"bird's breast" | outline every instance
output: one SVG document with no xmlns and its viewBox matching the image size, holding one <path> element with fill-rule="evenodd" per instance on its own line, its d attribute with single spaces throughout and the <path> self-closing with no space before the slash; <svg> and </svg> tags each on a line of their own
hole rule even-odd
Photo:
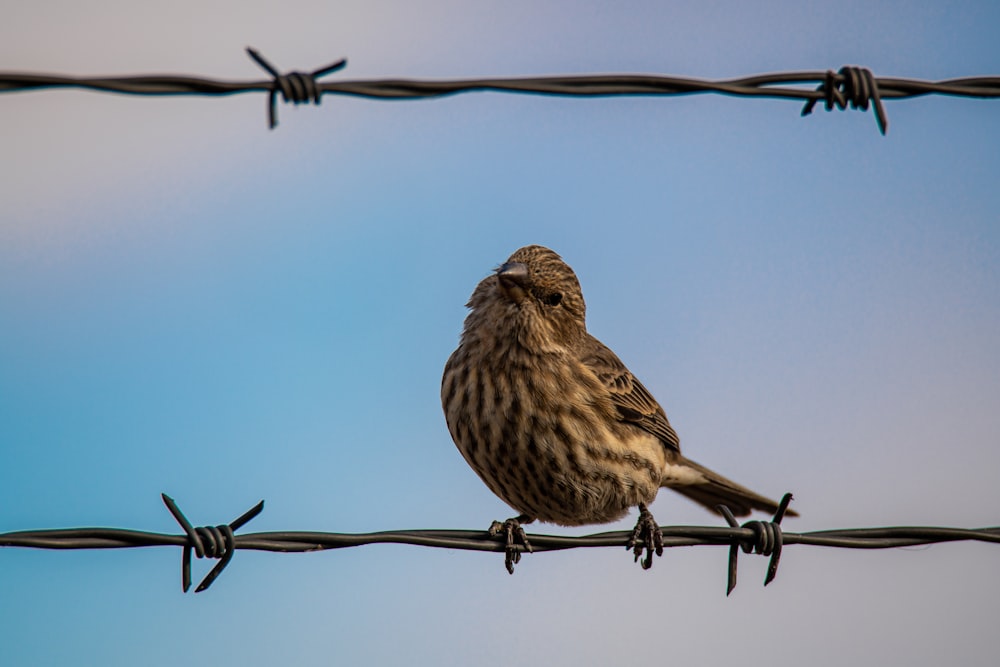
<svg viewBox="0 0 1000 667">
<path fill-rule="evenodd" d="M 516 510 L 543 521 L 569 525 L 609 522 L 624 516 L 630 507 L 655 498 L 665 460 L 665 451 L 657 439 L 634 426 L 619 421 L 602 385 L 582 364 L 566 352 L 537 354 L 513 344 L 484 355 L 474 347 L 459 348 L 448 362 L 442 386 L 442 397 L 448 426 L 459 450 L 490 489 Z"/>
</svg>

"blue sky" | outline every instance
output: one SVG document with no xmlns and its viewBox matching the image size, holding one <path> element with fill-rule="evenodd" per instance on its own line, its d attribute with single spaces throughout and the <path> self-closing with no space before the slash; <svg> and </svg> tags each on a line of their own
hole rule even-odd
<svg viewBox="0 0 1000 667">
<path fill-rule="evenodd" d="M 996 102 L 935 97 L 886 103 L 890 134 L 879 137 L 871 113 L 819 111 L 801 120 L 798 103 L 709 97 L 580 100 L 489 94 L 403 103 L 327 97 L 320 108 L 280 108 L 280 128 L 266 130 L 264 96 L 154 99 L 49 90 L 0 96 L 0 447 L 0 531 L 94 525 L 176 532 L 158 494 L 169 492 L 197 525 L 227 522 L 264 497 L 267 509 L 245 529 L 352 532 L 410 528 L 481 528 L 511 512 L 468 469 L 448 437 L 438 399 L 441 368 L 459 338 L 465 302 L 477 281 L 522 244 L 548 244 L 577 270 L 587 299 L 590 330 L 616 351 L 662 402 L 689 456 L 766 494 L 796 493 L 794 530 L 907 524 L 997 526 L 1000 454 L 1000 115 Z M 497 555 L 387 545 L 303 555 L 240 552 L 209 593 L 180 594 L 177 549 L 57 552 L 5 549 L 0 553 L 0 635 L 9 664 L 175 664 L 179 650 L 201 662 L 411 664 L 602 663 L 627 659 L 722 664 L 758 651 L 774 664 L 991 663 L 1000 596 L 995 545 L 953 544 L 880 552 L 788 547 L 776 582 L 763 590 L 765 559 L 743 559 L 736 593 L 725 598 L 725 549 L 672 549 L 645 573 L 621 550 L 583 550 L 527 556 L 511 578 Z M 0 24 L 0 69 L 92 74 L 180 73 L 259 80 L 242 48 L 252 44 L 282 69 L 310 69 L 347 56 L 340 78 L 506 76 L 604 72 L 650 72 L 714 78 L 864 64 L 879 75 L 933 79 L 1000 73 L 995 3 L 567 3 L 491 2 L 181 3 L 21 3 Z M 666 490 L 652 508 L 661 524 L 713 524 L 716 518 Z"/>
</svg>

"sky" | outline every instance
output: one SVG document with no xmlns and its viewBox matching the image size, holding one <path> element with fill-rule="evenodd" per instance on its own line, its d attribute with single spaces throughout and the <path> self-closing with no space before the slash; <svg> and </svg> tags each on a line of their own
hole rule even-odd
<svg viewBox="0 0 1000 667">
<path fill-rule="evenodd" d="M 574 99 L 480 93 L 433 100 L 388 102 L 327 96 L 320 107 L 280 107 L 278 129 L 266 129 L 266 96 L 139 98 L 78 91 L 0 94 L 0 531 L 95 526 L 177 533 L 158 495 L 168 492 L 197 526 L 229 522 L 262 498 L 266 510 L 241 532 L 296 530 L 347 532 L 424 528 L 479 529 L 512 513 L 470 470 L 449 439 L 439 402 L 440 370 L 459 339 L 467 298 L 476 284 L 520 245 L 553 247 L 577 271 L 587 300 L 589 330 L 616 351 L 664 406 L 688 456 L 769 496 L 795 492 L 793 531 L 897 525 L 987 526 L 1000 524 L 1000 187 L 999 101 L 932 97 L 886 102 L 890 132 L 880 137 L 871 113 L 818 111 L 803 119 L 795 102 L 721 97 Z M 6 665 L 177 663 L 178 651 L 202 664 L 597 664 L 628 661 L 721 665 L 740 659 L 774 664 L 993 664 L 1000 599 L 996 544 L 959 543 L 879 552 L 788 546 L 775 582 L 763 589 L 766 558 L 743 556 L 736 592 L 725 597 L 726 548 L 673 548 L 644 573 L 621 548 L 528 554 L 510 577 L 500 555 L 385 544 L 305 555 L 240 551 L 209 592 L 181 594 L 177 548 L 86 551 L 0 550 L 0 632 Z M 243 51 L 252 45 L 283 70 L 310 70 L 345 57 L 349 65 L 330 79 L 499 77 L 582 73 L 658 73 L 708 78 L 862 65 L 881 76 L 933 79 L 1000 74 L 1000 6 L 990 2 L 424 2 L 97 2 L 12 3 L 0 25 L 0 70 L 94 75 L 181 74 L 256 81 L 264 77 Z M 661 525 L 721 525 L 718 518 L 665 489 L 651 508 Z M 534 525 L 534 533 L 581 534 L 631 527 L 635 512 L 619 524 L 572 529 Z M 212 563 L 195 561 L 196 581 Z"/>
</svg>

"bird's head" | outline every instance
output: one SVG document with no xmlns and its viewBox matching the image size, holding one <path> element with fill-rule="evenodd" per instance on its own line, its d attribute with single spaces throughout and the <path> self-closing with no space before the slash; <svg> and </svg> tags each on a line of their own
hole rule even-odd
<svg viewBox="0 0 1000 667">
<path fill-rule="evenodd" d="M 492 320 L 514 327 L 519 335 L 536 334 L 561 344 L 569 344 L 585 332 L 585 304 L 579 282 L 573 270 L 553 250 L 537 245 L 530 245 L 517 250 L 490 276 L 481 281 L 468 303 L 474 315 L 483 315 L 487 321 Z"/>
</svg>

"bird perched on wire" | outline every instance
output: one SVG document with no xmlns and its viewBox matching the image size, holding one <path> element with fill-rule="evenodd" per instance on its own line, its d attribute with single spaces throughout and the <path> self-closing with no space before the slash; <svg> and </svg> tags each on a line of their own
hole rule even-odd
<svg viewBox="0 0 1000 667">
<path fill-rule="evenodd" d="M 567 526 L 613 522 L 625 516 L 632 507 L 639 507 L 639 518 L 627 546 L 649 568 L 654 554 L 662 555 L 662 534 L 647 506 L 654 500 L 660 487 L 669 487 L 713 511 L 723 503 L 738 517 L 756 510 L 774 512 L 779 504 L 729 480 L 682 455 L 678 437 L 660 405 L 611 350 L 585 330 L 585 303 L 576 274 L 554 251 L 536 244 L 518 249 L 495 272 L 481 281 L 473 292 L 460 343 L 447 362 L 442 379 L 442 402 L 449 431 L 461 454 L 490 489 L 520 515 L 491 525 L 490 534 L 507 533 L 506 566 L 511 573 L 523 550 L 532 550 L 522 526 L 536 520 Z"/>
</svg>

